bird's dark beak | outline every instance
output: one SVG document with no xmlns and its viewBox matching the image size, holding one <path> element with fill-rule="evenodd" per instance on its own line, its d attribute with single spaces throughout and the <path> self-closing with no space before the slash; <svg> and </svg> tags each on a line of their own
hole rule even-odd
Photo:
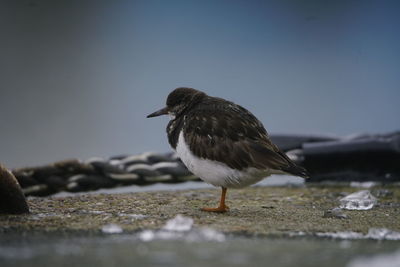
<svg viewBox="0 0 400 267">
<path fill-rule="evenodd" d="M 168 114 L 168 109 L 169 111 L 168 107 L 164 107 L 166 108 L 163 108 L 155 112 L 148 115 L 147 118 L 149 118 L 159 116 Z"/>
</svg>

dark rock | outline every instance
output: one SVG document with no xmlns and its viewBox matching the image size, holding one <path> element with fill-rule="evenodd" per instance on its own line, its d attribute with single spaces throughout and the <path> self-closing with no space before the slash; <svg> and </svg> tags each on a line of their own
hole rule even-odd
<svg viewBox="0 0 400 267">
<path fill-rule="evenodd" d="M 272 206 L 263 205 L 262 207 L 261 205 L 262 208 L 267 209 L 273 209 L 276 207 Z"/>
<path fill-rule="evenodd" d="M 17 179 L 21 187 L 24 188 L 36 185 L 40 183 L 40 182 L 33 177 L 32 174 L 24 173 L 19 173 L 19 175 L 16 175 L 14 172 L 13 174 Z"/>
<path fill-rule="evenodd" d="M 347 215 L 343 213 L 342 209 L 338 208 L 333 208 L 333 209 L 325 211 L 324 210 L 323 218 L 332 218 L 343 219 L 347 219 L 348 217 Z"/>
<path fill-rule="evenodd" d="M 18 182 L 14 175 L 10 172 L 3 166 L 0 163 L 0 213 L 7 214 L 16 214 L 29 213 L 29 208 L 24 195 Z"/>
<path fill-rule="evenodd" d="M 309 182 L 317 182 L 325 180 L 342 181 L 372 181 L 395 182 L 400 180 L 400 170 L 399 166 L 400 156 L 400 131 L 383 135 L 360 135 L 333 141 L 306 143 L 302 144 L 302 155 L 305 161 L 301 164 L 309 171 L 310 177 Z"/>
</svg>

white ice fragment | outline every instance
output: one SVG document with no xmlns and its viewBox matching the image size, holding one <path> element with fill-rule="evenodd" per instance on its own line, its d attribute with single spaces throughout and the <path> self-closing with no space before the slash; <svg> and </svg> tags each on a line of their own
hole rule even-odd
<svg viewBox="0 0 400 267">
<path fill-rule="evenodd" d="M 317 236 L 322 237 L 328 237 L 336 239 L 360 239 L 364 238 L 364 235 L 361 233 L 354 232 L 350 231 L 344 231 L 340 232 L 332 232 L 320 233 L 316 233 Z"/>
<path fill-rule="evenodd" d="M 181 232 L 190 231 L 193 225 L 193 219 L 189 217 L 181 216 L 183 215 L 178 214 L 176 217 L 167 221 L 165 226 L 162 228 L 163 230 Z"/>
<path fill-rule="evenodd" d="M 145 230 L 139 233 L 139 239 L 141 239 L 143 241 L 147 242 L 151 241 L 155 239 L 155 232 L 151 230 Z"/>
<path fill-rule="evenodd" d="M 336 239 L 364 239 L 385 240 L 400 240 L 400 232 L 393 231 L 389 229 L 385 228 L 370 228 L 367 234 L 365 235 L 361 233 L 349 231 L 336 232 L 316 233 L 317 236 L 322 237 L 328 237 Z"/>
<path fill-rule="evenodd" d="M 159 230 L 145 230 L 140 232 L 138 236 L 140 240 L 147 242 L 155 240 L 182 240 L 190 242 L 211 241 L 221 242 L 225 241 L 225 235 L 222 233 L 210 228 L 193 228 L 193 218 L 187 217 L 181 215 L 177 215 L 175 218 L 168 220 L 164 226 Z"/>
<path fill-rule="evenodd" d="M 111 224 L 104 225 L 102 228 L 102 232 L 104 233 L 111 234 L 118 234 L 123 232 L 123 230 L 119 225 L 111 223 Z"/>
<path fill-rule="evenodd" d="M 400 240 L 400 232 L 393 231 L 386 228 L 370 228 L 366 236 L 366 238 L 381 240 Z"/>
<path fill-rule="evenodd" d="M 198 229 L 192 229 L 189 231 L 185 231 L 181 232 L 177 231 L 170 231 L 162 229 L 157 231 L 149 230 L 145 230 L 140 232 L 138 236 L 140 240 L 147 242 L 155 240 L 183 240 L 189 242 L 213 241 L 217 242 L 221 242 L 225 241 L 225 235 L 222 233 L 210 228 L 200 228 Z"/>
<path fill-rule="evenodd" d="M 350 210 L 368 210 L 372 208 L 377 202 L 377 199 L 371 194 L 369 190 L 361 190 L 363 191 L 358 191 L 340 199 L 340 208 Z"/>
<path fill-rule="evenodd" d="M 294 232 L 289 232 L 289 237 L 293 237 L 304 236 L 306 235 L 306 233 L 302 231 L 298 231 Z"/>
<path fill-rule="evenodd" d="M 217 231 L 217 230 L 210 228 L 207 227 L 199 229 L 199 236 L 198 240 L 193 240 L 196 241 L 200 240 L 213 241 L 221 242 L 225 241 L 225 235 L 222 233 Z"/>
</svg>

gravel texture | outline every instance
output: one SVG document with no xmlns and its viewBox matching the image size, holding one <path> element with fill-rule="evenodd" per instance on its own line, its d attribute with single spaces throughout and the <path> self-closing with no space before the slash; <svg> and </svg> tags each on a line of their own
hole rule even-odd
<svg viewBox="0 0 400 267">
<path fill-rule="evenodd" d="M 351 193 L 362 189 L 340 186 L 315 186 L 309 185 L 305 187 L 254 187 L 238 190 L 228 190 L 227 201 L 230 211 L 223 214 L 204 212 L 199 209 L 204 206 L 214 206 L 218 204 L 220 189 L 207 189 L 176 191 L 167 191 L 119 194 L 91 194 L 68 197 L 33 197 L 27 198 L 31 213 L 20 215 L 0 215 L 0 232 L 18 232 L 22 233 L 45 232 L 80 232 L 88 234 L 101 233 L 102 226 L 110 224 L 117 224 L 126 232 L 134 232 L 146 229 L 159 229 L 170 219 L 179 214 L 193 218 L 195 227 L 206 226 L 225 233 L 234 234 L 281 236 L 289 236 L 295 233 L 311 235 L 321 232 L 329 232 L 352 231 L 366 234 L 370 228 L 385 228 L 395 231 L 400 231 L 400 186 L 375 187 L 370 189 L 371 193 L 378 197 L 378 203 L 372 209 L 361 211 L 342 210 L 339 217 L 335 216 L 326 216 L 327 212 L 339 206 L 339 199 Z"/>
</svg>

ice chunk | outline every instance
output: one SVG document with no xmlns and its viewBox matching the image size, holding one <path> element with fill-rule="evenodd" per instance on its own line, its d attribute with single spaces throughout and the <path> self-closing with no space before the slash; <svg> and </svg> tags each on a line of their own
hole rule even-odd
<svg viewBox="0 0 400 267">
<path fill-rule="evenodd" d="M 145 230 L 140 232 L 138 236 L 140 240 L 147 242 L 155 240 L 182 240 L 190 242 L 211 241 L 221 242 L 225 241 L 225 235 L 222 233 L 215 230 L 211 228 L 201 228 L 197 229 L 192 229 L 188 231 L 179 232 L 175 231 L 170 231 L 162 229 L 157 231 L 149 230 Z"/>
<path fill-rule="evenodd" d="M 222 233 L 214 229 L 205 227 L 204 228 L 200 228 L 197 232 L 196 238 L 191 240 L 192 241 L 200 241 L 198 240 L 213 241 L 221 242 L 225 241 L 225 235 Z"/>
<path fill-rule="evenodd" d="M 118 234 L 123 232 L 123 230 L 119 225 L 111 223 L 111 224 L 104 225 L 102 228 L 102 232 L 104 233 L 111 234 Z"/>
<path fill-rule="evenodd" d="M 139 239 L 141 239 L 143 241 L 147 242 L 151 241 L 155 239 L 155 232 L 151 230 L 145 230 L 139 233 Z"/>
<path fill-rule="evenodd" d="M 386 228 L 370 228 L 366 236 L 366 238 L 381 240 L 400 240 L 400 232 L 393 231 Z"/>
<path fill-rule="evenodd" d="M 221 242 L 225 240 L 225 235 L 213 229 L 209 228 L 194 228 L 193 226 L 194 222 L 192 218 L 183 216 L 178 214 L 175 218 L 168 220 L 164 226 L 159 230 L 154 231 L 152 230 L 144 230 L 138 234 L 139 239 L 146 242 L 156 240 L 182 240 L 190 242 L 209 241 L 214 241 Z"/>
<path fill-rule="evenodd" d="M 393 231 L 389 229 L 385 228 L 370 228 L 367 234 L 365 235 L 361 233 L 349 231 L 336 232 L 316 233 L 317 236 L 322 237 L 328 237 L 336 239 L 364 239 L 385 240 L 400 240 L 400 232 Z"/>
<path fill-rule="evenodd" d="M 301 231 L 298 231 L 294 232 L 289 232 L 289 237 L 294 237 L 305 236 L 307 235 L 306 232 Z"/>
<path fill-rule="evenodd" d="M 317 236 L 322 237 L 328 237 L 336 239 L 360 239 L 364 238 L 364 235 L 361 233 L 354 232 L 350 231 L 344 231 L 340 232 L 332 232 L 320 233 L 316 233 Z"/>
<path fill-rule="evenodd" d="M 190 231 L 193 225 L 193 219 L 189 217 L 181 216 L 183 215 L 178 214 L 176 217 L 167 221 L 165 226 L 162 228 L 163 230 L 172 231 L 182 232 L 186 231 Z"/>
<path fill-rule="evenodd" d="M 358 191 L 340 199 L 340 208 L 346 209 L 349 210 L 368 210 L 372 208 L 377 202 L 377 199 L 371 194 L 369 190 L 361 190 L 363 191 Z"/>
</svg>

